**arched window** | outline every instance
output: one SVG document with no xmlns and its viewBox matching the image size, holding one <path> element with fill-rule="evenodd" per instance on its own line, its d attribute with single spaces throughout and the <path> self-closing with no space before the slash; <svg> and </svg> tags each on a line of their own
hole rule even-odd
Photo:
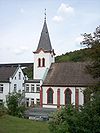
<svg viewBox="0 0 100 133">
<path fill-rule="evenodd" d="M 38 58 L 38 67 L 41 67 L 41 60 L 42 59 Z"/>
<path fill-rule="evenodd" d="M 45 67 L 45 58 L 42 58 L 42 67 Z"/>
<path fill-rule="evenodd" d="M 65 93 L 65 105 L 67 105 L 71 104 L 71 93 L 72 93 L 70 89 L 68 88 L 67 88 L 64 93 Z"/>
<path fill-rule="evenodd" d="M 53 93 L 54 93 L 52 89 L 53 88 L 49 88 L 47 91 L 47 104 L 53 104 Z"/>
</svg>

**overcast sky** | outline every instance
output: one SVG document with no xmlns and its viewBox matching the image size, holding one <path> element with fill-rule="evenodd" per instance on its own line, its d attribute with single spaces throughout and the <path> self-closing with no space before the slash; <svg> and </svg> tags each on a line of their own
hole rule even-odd
<svg viewBox="0 0 100 133">
<path fill-rule="evenodd" d="M 44 21 L 44 10 L 46 7 L 47 11 L 47 24 L 52 45 L 52 46 L 55 51 L 56 55 L 59 55 L 82 48 L 82 47 L 79 42 L 82 40 L 81 34 L 86 33 L 90 33 L 94 32 L 96 27 L 100 25 L 100 0 L 0 0 L 0 63 L 31 62 L 33 62 L 34 58 L 34 56 L 32 52 L 36 50 L 39 40 Z"/>
</svg>

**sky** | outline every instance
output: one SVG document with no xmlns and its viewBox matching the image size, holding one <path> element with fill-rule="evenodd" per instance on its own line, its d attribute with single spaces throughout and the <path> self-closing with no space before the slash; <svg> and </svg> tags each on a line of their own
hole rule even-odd
<svg viewBox="0 0 100 133">
<path fill-rule="evenodd" d="M 44 20 L 44 15 L 45 9 L 46 7 L 47 20 L 47 24 L 49 32 L 51 43 L 56 55 L 61 55 L 74 50 L 82 49 L 83 47 L 80 43 L 82 40 L 82 34 L 87 33 L 92 33 L 95 31 L 96 27 L 100 25 L 100 0 L 0 0 L 0 64 L 5 63 L 17 63 L 30 62 L 34 62 L 34 55 L 33 53 L 36 49 L 38 45 L 39 40 L 43 26 Z"/>
</svg>

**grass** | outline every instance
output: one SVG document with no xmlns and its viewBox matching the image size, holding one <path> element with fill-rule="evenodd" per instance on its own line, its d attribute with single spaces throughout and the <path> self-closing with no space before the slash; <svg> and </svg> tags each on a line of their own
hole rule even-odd
<svg viewBox="0 0 100 133">
<path fill-rule="evenodd" d="M 0 117 L 0 133 L 50 133 L 48 128 L 48 124 L 46 122 L 32 121 L 27 119 L 23 119 L 7 115 Z"/>
</svg>

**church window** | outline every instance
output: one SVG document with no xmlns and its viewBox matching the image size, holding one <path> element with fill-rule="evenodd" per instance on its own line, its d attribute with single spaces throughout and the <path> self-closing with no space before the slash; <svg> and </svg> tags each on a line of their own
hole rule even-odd
<svg viewBox="0 0 100 133">
<path fill-rule="evenodd" d="M 67 88 L 64 93 L 65 93 L 65 105 L 67 105 L 71 104 L 71 93 L 72 93 L 70 89 L 68 88 Z"/>
<path fill-rule="evenodd" d="M 45 67 L 45 58 L 42 58 L 42 67 Z"/>
<path fill-rule="evenodd" d="M 54 93 L 52 89 L 53 88 L 49 88 L 47 91 L 47 104 L 53 104 L 53 93 Z"/>
<path fill-rule="evenodd" d="M 41 60 L 42 59 L 38 58 L 38 67 L 41 67 Z"/>
</svg>

